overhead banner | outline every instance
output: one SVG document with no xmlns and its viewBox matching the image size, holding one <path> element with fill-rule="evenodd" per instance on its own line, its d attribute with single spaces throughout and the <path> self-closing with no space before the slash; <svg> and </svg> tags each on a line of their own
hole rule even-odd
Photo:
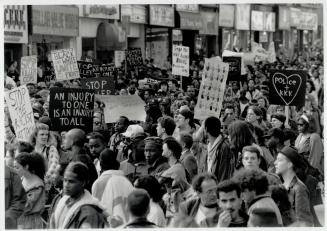
<svg viewBox="0 0 327 231">
<path fill-rule="evenodd" d="M 295 106 L 303 106 L 305 103 L 306 83 L 307 71 L 283 70 L 271 70 L 270 73 L 271 78 L 270 79 L 270 83 L 269 100 L 270 104 L 280 105 Z"/>
<path fill-rule="evenodd" d="M 94 76 L 93 69 L 93 63 L 91 62 L 81 61 L 77 61 L 78 66 L 81 79 L 82 78 L 92 78 Z"/>
<path fill-rule="evenodd" d="M 36 84 L 37 82 L 37 56 L 35 55 L 33 56 L 25 56 L 21 58 L 21 65 L 20 80 L 20 84 L 23 85 L 27 84 L 28 83 L 32 83 Z"/>
<path fill-rule="evenodd" d="M 7 5 L 3 6 L 4 13 L 3 18 L 4 16 L 4 42 L 7 43 L 16 43 L 27 44 L 28 42 L 28 27 L 27 10 L 27 6 L 25 5 Z"/>
<path fill-rule="evenodd" d="M 94 90 L 90 90 L 71 88 L 50 88 L 49 114 L 50 119 L 51 117 L 52 124 L 55 129 L 59 131 L 67 131 L 73 128 L 78 128 L 82 129 L 86 132 L 91 132 L 93 129 L 93 120 L 94 100 L 95 94 Z"/>
<path fill-rule="evenodd" d="M 33 110 L 31 104 L 29 93 L 28 89 L 27 89 L 26 85 L 15 88 L 13 90 L 5 92 L 5 99 L 8 106 L 9 111 L 11 120 L 15 131 L 16 137 L 19 140 L 25 141 L 29 142 L 30 137 L 33 133 L 35 128 L 35 124 Z"/>
<path fill-rule="evenodd" d="M 229 70 L 229 64 L 221 62 L 221 59 L 218 57 L 214 57 L 206 60 L 205 59 L 204 70 L 202 74 L 202 79 L 200 89 L 196 106 L 194 110 L 194 117 L 200 120 L 203 120 L 210 116 L 214 116 L 219 118 L 222 107 L 227 78 Z"/>
<path fill-rule="evenodd" d="M 112 77 L 103 77 L 95 78 L 81 79 L 81 84 L 82 88 L 87 89 L 91 89 L 95 91 L 95 94 L 100 95 L 113 95 L 115 92 L 115 86 L 114 77 L 110 76 Z"/>
<path fill-rule="evenodd" d="M 172 74 L 174 75 L 178 75 L 182 76 L 189 77 L 189 47 L 183 46 L 173 45 L 172 70 Z"/>
<path fill-rule="evenodd" d="M 79 71 L 77 63 L 77 58 L 76 60 L 74 49 L 70 48 L 68 49 L 55 50 L 51 51 L 51 58 L 53 62 L 54 67 L 57 81 L 61 81 L 75 79 L 80 78 Z"/>
<path fill-rule="evenodd" d="M 125 59 L 125 52 L 123 51 L 115 51 L 114 55 L 115 61 L 115 66 L 116 68 L 120 68 L 122 65 L 122 63 Z"/>
<path fill-rule="evenodd" d="M 103 96 L 103 95 L 98 98 L 105 104 L 104 113 L 105 123 L 112 123 L 116 122 L 119 117 L 122 116 L 126 116 L 129 120 L 144 121 L 145 121 L 146 115 L 145 108 L 144 110 L 145 105 L 144 101 L 137 95 L 111 96 Z"/>
</svg>

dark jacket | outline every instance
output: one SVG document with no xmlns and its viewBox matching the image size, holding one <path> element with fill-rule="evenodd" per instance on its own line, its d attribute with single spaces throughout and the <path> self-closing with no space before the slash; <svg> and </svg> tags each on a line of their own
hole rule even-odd
<svg viewBox="0 0 327 231">
<path fill-rule="evenodd" d="M 189 217 L 195 218 L 195 217 L 197 213 L 201 202 L 200 203 L 200 198 L 196 198 L 196 199 L 189 200 L 181 204 L 179 208 L 179 212 L 184 215 L 187 216 L 191 216 Z M 217 213 L 212 217 L 210 217 L 206 218 L 202 223 L 201 221 L 200 227 L 216 227 L 216 225 L 217 225 L 220 212 L 220 209 L 217 202 Z"/>
<path fill-rule="evenodd" d="M 288 194 L 289 200 L 291 204 L 292 209 L 295 211 L 295 217 L 296 221 L 303 222 L 305 222 L 307 226 L 312 226 L 313 224 L 313 218 L 312 214 L 310 210 L 310 204 L 309 193 L 307 188 L 302 181 L 299 180 L 297 176 L 295 176 L 291 182 L 288 190 Z"/>
<path fill-rule="evenodd" d="M 169 163 L 168 165 L 167 159 L 161 156 L 148 168 L 148 171 L 149 175 L 154 175 L 152 176 L 159 175 L 164 171 L 170 168 Z"/>
<path fill-rule="evenodd" d="M 154 224 L 155 223 L 150 222 L 145 218 L 140 218 L 136 219 L 124 226 L 124 228 L 157 228 L 159 227 Z"/>
<path fill-rule="evenodd" d="M 5 228 L 8 229 L 17 229 L 17 220 L 23 212 L 25 207 L 26 199 L 26 194 L 22 185 L 21 180 L 18 175 L 7 166 L 5 166 Z"/>
</svg>

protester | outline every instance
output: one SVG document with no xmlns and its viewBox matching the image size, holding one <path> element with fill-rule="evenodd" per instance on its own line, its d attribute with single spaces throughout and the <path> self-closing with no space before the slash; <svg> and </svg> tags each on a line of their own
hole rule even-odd
<svg viewBox="0 0 327 231">
<path fill-rule="evenodd" d="M 120 116 L 120 117 L 115 124 L 114 129 L 115 129 L 115 133 L 111 136 L 108 145 L 111 150 L 113 150 L 118 156 L 118 146 L 122 140 L 123 136 L 122 135 L 123 132 L 125 132 L 130 123 L 127 117 L 123 116 Z"/>
<path fill-rule="evenodd" d="M 163 116 L 165 117 L 161 117 L 158 119 L 157 130 L 157 136 L 164 140 L 166 137 L 171 136 L 172 136 L 174 131 L 176 127 L 175 121 L 171 117 L 167 116 Z"/>
<path fill-rule="evenodd" d="M 100 170 L 100 165 L 99 158 L 100 154 L 106 147 L 105 139 L 101 133 L 97 132 L 94 132 L 88 135 L 88 137 L 89 142 L 88 143 L 88 148 L 89 146 L 91 156 L 93 160 L 93 161 L 99 176 Z"/>
<path fill-rule="evenodd" d="M 162 146 L 163 142 L 161 138 L 157 137 L 149 137 L 145 139 L 145 146 L 144 151 L 145 157 L 149 167 L 147 172 L 151 175 L 155 176 L 159 175 L 163 172 L 169 168 L 169 165 L 166 158 L 162 156 Z"/>
</svg>

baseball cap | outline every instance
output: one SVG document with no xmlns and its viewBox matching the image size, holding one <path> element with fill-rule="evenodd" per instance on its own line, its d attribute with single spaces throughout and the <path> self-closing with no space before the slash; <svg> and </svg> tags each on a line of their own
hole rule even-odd
<svg viewBox="0 0 327 231">
<path fill-rule="evenodd" d="M 122 135 L 126 137 L 131 138 L 135 137 L 136 135 L 140 133 L 144 133 L 144 129 L 139 125 L 135 124 L 136 125 L 129 125 L 126 131 L 127 132 L 122 133 Z"/>
</svg>

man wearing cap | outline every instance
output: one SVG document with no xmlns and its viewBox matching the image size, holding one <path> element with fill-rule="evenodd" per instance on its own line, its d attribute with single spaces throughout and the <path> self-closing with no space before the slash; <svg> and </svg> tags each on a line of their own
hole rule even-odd
<svg viewBox="0 0 327 231">
<path fill-rule="evenodd" d="M 161 138 L 157 137 L 149 137 L 145 139 L 145 147 L 144 152 L 147 163 L 149 168 L 148 169 L 148 173 L 151 175 L 155 176 L 159 175 L 170 167 L 168 163 L 168 160 L 164 157 L 162 155 L 163 149 L 162 151 L 163 142 Z"/>
<path fill-rule="evenodd" d="M 286 119 L 286 116 L 284 114 L 278 113 L 274 113 L 276 114 L 271 115 L 271 124 L 273 128 L 278 128 L 282 129 L 284 128 L 284 124 Z"/>
<path fill-rule="evenodd" d="M 310 204 L 309 193 L 307 188 L 304 184 L 296 175 L 296 170 L 300 165 L 300 157 L 297 151 L 294 147 L 290 147 L 286 146 L 278 153 L 275 163 L 276 173 L 282 176 L 284 182 L 283 184 L 288 191 L 288 195 L 292 208 L 294 212 L 297 223 L 306 226 L 313 226 L 313 218 L 312 214 L 310 210 Z"/>
<path fill-rule="evenodd" d="M 272 155 L 275 159 L 278 153 L 285 145 L 284 146 L 285 137 L 284 132 L 279 128 L 273 128 L 268 131 L 267 135 L 264 136 L 266 140 L 266 145 L 272 154 Z"/>
</svg>

